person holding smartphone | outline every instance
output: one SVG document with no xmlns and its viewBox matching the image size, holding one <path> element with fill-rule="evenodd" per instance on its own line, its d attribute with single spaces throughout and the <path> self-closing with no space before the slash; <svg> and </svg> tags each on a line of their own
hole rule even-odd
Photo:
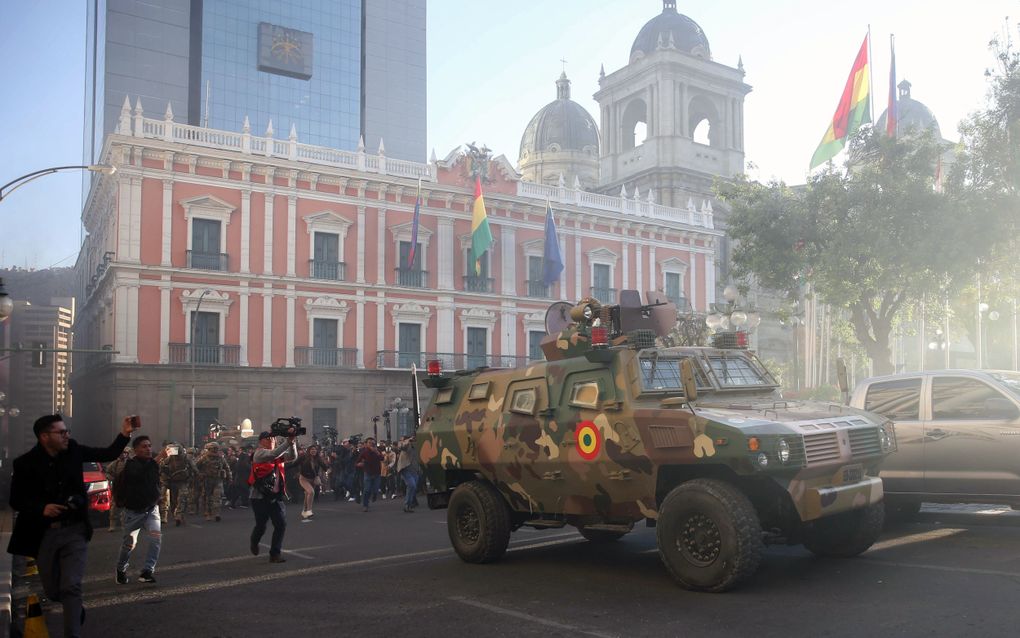
<svg viewBox="0 0 1020 638">
<path fill-rule="evenodd" d="M 42 584 L 47 597 L 63 605 L 64 637 L 79 637 L 85 616 L 81 584 L 87 560 L 87 542 L 92 538 L 92 528 L 88 514 L 88 500 L 83 480 L 82 465 L 86 462 L 108 463 L 116 459 L 130 440 L 131 434 L 141 426 L 137 415 L 123 418 L 121 432 L 108 448 L 85 447 L 69 437 L 69 431 L 60 414 L 51 414 L 36 419 L 33 428 L 38 444 L 14 461 L 9 503 L 18 512 L 8 547 L 8 553 L 36 558 Z"/>
</svg>

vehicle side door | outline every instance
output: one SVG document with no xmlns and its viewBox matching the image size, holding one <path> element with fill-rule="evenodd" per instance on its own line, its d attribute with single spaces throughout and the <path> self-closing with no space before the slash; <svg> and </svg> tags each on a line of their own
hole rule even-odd
<svg viewBox="0 0 1020 638">
<path fill-rule="evenodd" d="M 874 382 L 866 388 L 862 408 L 890 418 L 894 423 L 898 450 L 883 461 L 880 473 L 887 493 L 913 493 L 923 491 L 924 467 L 924 436 L 921 412 L 921 401 L 924 377 L 917 376 Z"/>
<path fill-rule="evenodd" d="M 1020 437 L 1015 435 L 1020 429 L 1020 408 L 1008 394 L 982 379 L 966 376 L 938 375 L 932 377 L 930 391 L 930 417 L 924 425 L 925 491 L 934 494 L 954 494 L 987 495 L 1020 494 Z"/>
</svg>

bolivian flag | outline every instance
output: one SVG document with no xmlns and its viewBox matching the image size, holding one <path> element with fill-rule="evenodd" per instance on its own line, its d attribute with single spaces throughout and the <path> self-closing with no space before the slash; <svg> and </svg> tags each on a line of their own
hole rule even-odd
<svg viewBox="0 0 1020 638">
<path fill-rule="evenodd" d="M 869 36 L 866 36 L 858 53 L 832 121 L 820 144 L 812 157 L 810 167 L 812 169 L 831 159 L 842 150 L 848 137 L 856 133 L 862 124 L 871 122 L 870 103 L 870 73 L 868 56 L 869 46 Z"/>
<path fill-rule="evenodd" d="M 476 276 L 480 275 L 481 269 L 480 261 L 482 256 L 489 248 L 493 240 L 489 226 L 481 186 L 480 178 L 476 176 L 473 210 L 471 242 L 471 258 L 474 265 L 474 272 Z"/>
</svg>

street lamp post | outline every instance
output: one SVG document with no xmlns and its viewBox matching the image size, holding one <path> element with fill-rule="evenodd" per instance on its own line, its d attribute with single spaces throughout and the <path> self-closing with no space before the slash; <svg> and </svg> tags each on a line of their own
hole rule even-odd
<svg viewBox="0 0 1020 638">
<path fill-rule="evenodd" d="M 93 165 L 72 165 L 47 168 L 32 172 L 17 178 L 0 187 L 0 201 L 22 186 L 41 177 L 60 171 L 78 169 L 108 175 L 113 175 L 116 171 L 116 167 L 111 165 Z"/>
<path fill-rule="evenodd" d="M 198 316 L 202 301 L 206 295 L 213 291 L 210 289 L 204 289 L 200 295 L 191 321 L 190 332 L 189 357 L 191 366 L 191 410 L 190 447 L 195 447 L 196 431 L 195 379 L 195 341 L 196 327 Z"/>
</svg>

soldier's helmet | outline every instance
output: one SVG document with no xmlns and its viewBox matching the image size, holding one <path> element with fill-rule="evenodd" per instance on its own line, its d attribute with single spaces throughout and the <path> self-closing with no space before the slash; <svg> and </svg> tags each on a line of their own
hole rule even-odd
<svg viewBox="0 0 1020 638">
<path fill-rule="evenodd" d="M 219 445 L 215 443 L 211 442 L 206 444 L 204 449 L 210 451 L 219 451 L 220 449 Z"/>
</svg>

